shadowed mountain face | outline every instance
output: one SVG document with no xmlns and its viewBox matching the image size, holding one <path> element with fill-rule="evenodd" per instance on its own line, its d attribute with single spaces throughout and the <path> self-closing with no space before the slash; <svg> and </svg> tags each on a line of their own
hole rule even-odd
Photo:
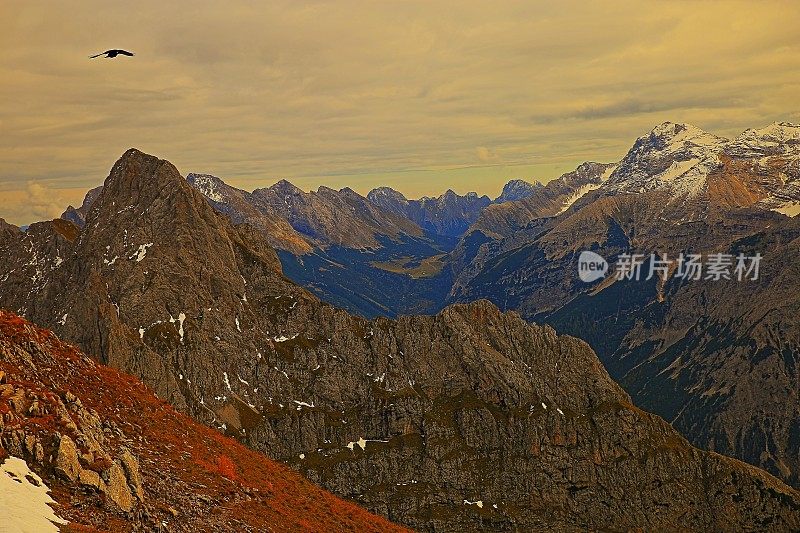
<svg viewBox="0 0 800 533">
<path fill-rule="evenodd" d="M 448 301 L 468 301 L 486 297 L 504 309 L 518 309 L 526 318 L 549 322 L 560 331 L 587 339 L 615 378 L 621 382 L 635 402 L 667 418 L 696 445 L 739 457 L 764 468 L 796 485 L 800 484 L 800 418 L 797 311 L 800 294 L 795 256 L 800 230 L 796 217 L 800 204 L 800 127 L 782 123 L 746 132 L 730 142 L 688 125 L 665 123 L 639 139 L 599 187 L 579 199 L 557 217 L 547 217 L 530 209 L 531 199 L 503 204 L 516 217 L 503 238 L 484 243 L 460 271 Z M 577 277 L 577 257 L 583 249 L 597 252 L 613 264 L 621 253 L 665 254 L 674 261 L 680 253 L 763 255 L 759 281 L 702 280 L 686 282 L 674 277 L 676 264 L 671 265 L 668 282 L 616 282 L 613 277 L 587 285 Z"/>
<path fill-rule="evenodd" d="M 97 531 L 212 530 L 216 531 L 269 530 L 324 530 L 401 531 L 398 527 L 322 490 L 294 472 L 174 410 L 137 379 L 97 363 L 53 335 L 8 312 L 0 311 L 0 436 L 0 463 L 9 456 L 24 460 L 52 490 L 56 516 L 71 523 L 68 530 L 82 526 Z M 17 501 L 18 506 L 32 505 L 26 501 Z"/>
<path fill-rule="evenodd" d="M 607 373 L 586 343 L 531 324 L 484 301 L 448 307 L 437 315 L 365 320 L 329 306 L 284 278 L 276 255 L 260 231 L 248 225 L 235 226 L 219 213 L 169 163 L 131 149 L 115 164 L 82 229 L 64 221 L 35 224 L 26 234 L 9 225 L 1 226 L 0 304 L 56 331 L 102 361 L 140 376 L 161 396 L 191 415 L 294 467 L 323 486 L 393 520 L 424 530 L 459 531 L 483 528 L 532 530 L 595 529 L 749 529 L 795 530 L 800 519 L 800 495 L 770 475 L 735 460 L 696 450 L 661 418 L 639 410 Z"/>
</svg>

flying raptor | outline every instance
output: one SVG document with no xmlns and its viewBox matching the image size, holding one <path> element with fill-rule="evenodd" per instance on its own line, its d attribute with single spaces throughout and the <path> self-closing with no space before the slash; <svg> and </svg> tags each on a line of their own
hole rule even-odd
<svg viewBox="0 0 800 533">
<path fill-rule="evenodd" d="M 134 56 L 134 53 L 125 50 L 117 49 L 113 49 L 103 52 L 88 57 L 92 58 L 96 58 L 101 56 L 105 56 L 107 58 L 115 58 L 117 55 Z"/>
</svg>

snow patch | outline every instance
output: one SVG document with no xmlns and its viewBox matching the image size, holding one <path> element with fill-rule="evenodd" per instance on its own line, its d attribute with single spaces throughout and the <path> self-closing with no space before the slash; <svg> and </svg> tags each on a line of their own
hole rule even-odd
<svg viewBox="0 0 800 533">
<path fill-rule="evenodd" d="M 58 517 L 49 504 L 55 503 L 49 494 L 49 488 L 38 475 L 31 471 L 24 460 L 16 457 L 8 457 L 0 466 L 0 509 L 2 513 L 3 531 L 37 532 L 59 532 L 59 525 L 64 525 L 69 522 Z"/>
<path fill-rule="evenodd" d="M 178 331 L 180 339 L 180 343 L 183 344 L 184 340 L 184 329 L 183 325 L 186 317 L 185 313 L 181 312 L 176 319 L 170 315 L 170 323 L 179 322 L 179 329 Z"/>
<path fill-rule="evenodd" d="M 600 187 L 600 184 L 589 183 L 591 184 L 586 184 L 580 187 L 570 196 L 564 201 L 564 205 L 558 213 L 559 215 L 563 213 L 579 199 L 589 192 L 596 189 Z"/>
<path fill-rule="evenodd" d="M 482 509 L 483 507 L 483 500 L 471 501 L 464 499 L 463 502 L 466 505 L 474 505 Z"/>
<path fill-rule="evenodd" d="M 225 203 L 225 198 L 218 192 L 214 180 L 211 176 L 203 175 L 193 175 L 193 184 L 198 191 L 211 200 L 218 203 Z"/>
<path fill-rule="evenodd" d="M 780 206 L 773 208 L 772 210 L 787 216 L 792 217 L 797 216 L 800 212 L 800 202 L 788 202 Z"/>
<path fill-rule="evenodd" d="M 134 259 L 135 257 L 136 262 L 140 262 L 144 259 L 146 255 L 148 250 L 154 243 L 150 242 L 152 243 L 148 243 L 140 245 L 137 251 L 128 259 Z"/>
<path fill-rule="evenodd" d="M 618 165 L 610 165 L 604 172 L 600 177 L 600 181 L 603 182 L 607 181 L 612 174 L 616 169 Z"/>
<path fill-rule="evenodd" d="M 353 452 L 356 445 L 362 448 L 362 450 L 366 450 L 366 446 L 368 442 L 373 442 L 388 443 L 388 440 L 368 439 L 364 439 L 364 437 L 361 437 L 356 441 L 349 442 L 346 446 L 348 448 Z"/>
</svg>

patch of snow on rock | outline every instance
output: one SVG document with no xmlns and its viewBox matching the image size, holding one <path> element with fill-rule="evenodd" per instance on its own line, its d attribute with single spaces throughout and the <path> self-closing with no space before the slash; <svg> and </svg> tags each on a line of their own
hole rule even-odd
<svg viewBox="0 0 800 533">
<path fill-rule="evenodd" d="M 0 510 L 2 510 L 2 531 L 38 532 L 56 532 L 60 530 L 59 525 L 65 525 L 69 522 L 58 517 L 50 506 L 54 501 L 50 496 L 48 487 L 37 474 L 30 470 L 26 462 L 22 459 L 15 457 L 8 457 L 0 466 Z"/>
<path fill-rule="evenodd" d="M 209 199 L 218 203 L 224 203 L 225 199 L 223 195 L 218 192 L 214 178 L 212 176 L 192 174 L 193 184 L 197 190 L 198 190 Z"/>
<path fill-rule="evenodd" d="M 147 253 L 148 248 L 150 248 L 153 244 L 152 242 L 150 243 L 143 244 L 139 246 L 137 251 L 129 259 L 135 259 L 136 262 L 141 262 L 145 257 Z"/>
<path fill-rule="evenodd" d="M 557 214 L 562 214 L 579 199 L 589 192 L 596 189 L 600 187 L 600 184 L 594 184 L 590 183 L 582 186 L 577 189 L 572 195 L 565 200 L 564 204 L 561 209 Z"/>
<path fill-rule="evenodd" d="M 479 508 L 483 508 L 483 500 L 471 501 L 464 499 L 463 502 L 466 505 L 474 505 L 478 507 Z"/>
</svg>

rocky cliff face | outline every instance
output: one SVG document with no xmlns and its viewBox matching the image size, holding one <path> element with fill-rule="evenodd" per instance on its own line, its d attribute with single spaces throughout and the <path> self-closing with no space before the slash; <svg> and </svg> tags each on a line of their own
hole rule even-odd
<svg viewBox="0 0 800 533">
<path fill-rule="evenodd" d="M 71 524 L 66 529 L 113 531 L 189 531 L 198 529 L 219 531 L 330 530 L 401 531 L 399 527 L 326 493 L 300 476 L 179 413 L 153 395 L 152 391 L 134 378 L 98 364 L 46 331 L 35 327 L 10 312 L 0 312 L 0 464 L 10 456 L 27 463 L 51 489 L 57 517 Z"/>
<path fill-rule="evenodd" d="M 8 226 L 1 228 L 5 255 L 0 264 L 0 304 L 53 329 L 107 363 L 141 376 L 160 396 L 197 418 L 304 472 L 310 479 L 391 519 L 421 529 L 443 531 L 488 528 L 513 529 L 767 529 L 787 531 L 798 528 L 799 495 L 774 478 L 743 463 L 692 448 L 664 420 L 635 408 L 585 343 L 533 325 L 486 302 L 453 306 L 435 316 L 364 320 L 322 303 L 281 276 L 277 257 L 259 232 L 246 225 L 233 226 L 167 162 L 131 149 L 114 166 L 82 229 L 48 222 L 24 234 Z M 58 250 L 62 261 L 43 261 L 49 250 Z M 35 282 L 26 274 L 37 267 L 42 274 Z"/>
</svg>

